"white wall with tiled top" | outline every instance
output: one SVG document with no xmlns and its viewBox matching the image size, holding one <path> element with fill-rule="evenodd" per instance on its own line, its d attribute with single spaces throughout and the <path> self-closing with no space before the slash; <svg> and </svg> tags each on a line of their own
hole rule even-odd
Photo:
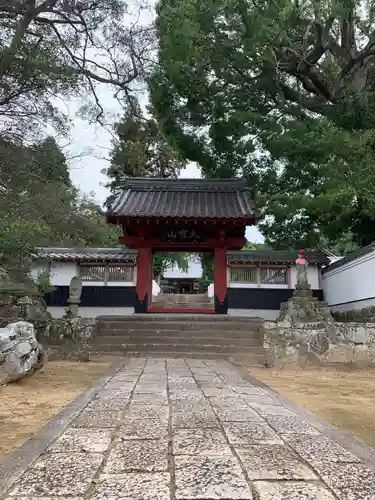
<svg viewBox="0 0 375 500">
<path fill-rule="evenodd" d="M 375 248 L 373 250 L 331 270 L 328 267 L 322 276 L 322 283 L 325 299 L 333 312 L 342 312 L 375 306 Z"/>
<path fill-rule="evenodd" d="M 51 262 L 50 267 L 50 281 L 53 286 L 69 286 L 72 278 L 75 276 L 79 276 L 79 264 L 72 262 Z M 83 281 L 83 286 L 135 286 L 136 282 L 137 272 L 136 266 L 134 266 L 134 271 L 133 280 L 128 282 L 122 281 L 109 281 L 105 283 L 102 281 Z M 39 273 L 49 268 L 48 263 L 36 262 L 31 269 L 31 277 L 36 280 Z"/>
<path fill-rule="evenodd" d="M 227 273 L 227 277 L 228 287 L 237 288 L 266 288 L 285 289 L 289 288 L 294 289 L 297 283 L 297 269 L 295 265 L 293 265 L 288 268 L 289 278 L 289 282 L 286 284 L 259 284 L 254 283 L 248 284 L 250 283 L 231 282 L 230 266 L 228 264 Z M 308 281 L 311 286 L 311 289 L 316 290 L 321 289 L 320 277 L 321 275 L 321 270 L 319 266 L 310 264 L 308 267 Z M 246 265 L 242 266 L 246 268 Z"/>
</svg>

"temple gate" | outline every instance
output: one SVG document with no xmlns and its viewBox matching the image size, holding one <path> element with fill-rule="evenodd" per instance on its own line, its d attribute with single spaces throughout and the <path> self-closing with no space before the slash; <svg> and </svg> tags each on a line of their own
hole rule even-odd
<svg viewBox="0 0 375 500">
<path fill-rule="evenodd" d="M 119 241 L 131 249 L 138 249 L 136 296 L 135 312 L 139 313 L 152 312 L 152 277 L 153 251 L 201 252 L 210 251 L 214 253 L 214 312 L 220 314 L 226 314 L 228 309 L 227 298 L 227 271 L 226 254 L 227 250 L 240 250 L 246 242 L 245 233 L 246 226 L 254 225 L 258 219 L 258 215 L 251 202 L 248 188 L 243 180 L 164 179 L 158 178 L 129 178 L 122 184 L 120 193 L 106 213 L 107 223 L 122 225 L 123 234 Z"/>
</svg>

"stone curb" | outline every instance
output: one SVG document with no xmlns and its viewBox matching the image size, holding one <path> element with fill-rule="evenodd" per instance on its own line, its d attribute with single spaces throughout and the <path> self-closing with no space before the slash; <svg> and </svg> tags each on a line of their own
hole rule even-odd
<svg viewBox="0 0 375 500">
<path fill-rule="evenodd" d="M 255 386 L 268 392 L 273 398 L 278 400 L 284 406 L 295 413 L 299 417 L 313 426 L 324 436 L 339 444 L 358 458 L 372 467 L 375 467 L 375 449 L 363 444 L 340 429 L 332 425 L 326 421 L 316 416 L 312 413 L 304 409 L 294 402 L 275 391 L 266 384 L 249 373 L 243 368 L 230 361 L 229 361 L 236 371 L 240 374 L 242 378 L 250 382 Z"/>
<path fill-rule="evenodd" d="M 127 359 L 122 359 L 112 364 L 106 374 L 95 379 L 91 386 L 82 393 L 77 396 L 70 404 L 49 421 L 39 432 L 28 440 L 18 449 L 11 454 L 0 467 L 0 498 L 8 492 L 8 491 L 21 476 L 37 459 L 45 450 L 68 426 L 76 416 L 98 393 L 107 382 L 121 369 L 126 365 Z"/>
</svg>

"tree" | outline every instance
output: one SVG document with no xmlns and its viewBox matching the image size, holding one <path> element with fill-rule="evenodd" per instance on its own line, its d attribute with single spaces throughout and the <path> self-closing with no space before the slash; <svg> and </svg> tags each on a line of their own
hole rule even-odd
<svg viewBox="0 0 375 500">
<path fill-rule="evenodd" d="M 18 143 L 0 140 L 0 209 L 2 216 L 0 220 L 0 265 L 10 273 L 17 280 L 24 279 L 27 275 L 32 258 L 38 246 L 59 245 L 81 245 L 104 246 L 118 241 L 118 231 L 106 225 L 99 207 L 89 198 L 80 196 L 79 192 L 70 182 L 66 158 L 52 137 L 28 147 Z"/>
<path fill-rule="evenodd" d="M 178 154 L 168 143 L 159 125 L 153 117 L 144 117 L 137 101 L 133 100 L 133 104 L 128 110 L 123 119 L 115 127 L 117 137 L 113 138 L 110 160 L 110 167 L 104 171 L 113 181 L 109 186 L 113 192 L 117 187 L 126 177 L 154 177 L 177 178 L 180 171 L 184 166 L 184 162 L 180 158 Z"/>
<path fill-rule="evenodd" d="M 251 250 L 266 249 L 270 249 L 272 248 L 268 245 L 264 243 L 255 243 L 248 240 L 242 249 L 243 250 Z"/>
<path fill-rule="evenodd" d="M 180 252 L 156 252 L 153 257 L 153 276 L 157 283 L 159 283 L 165 272 L 175 266 L 179 268 L 182 271 L 186 273 L 188 272 L 190 260 L 190 256 L 188 253 Z"/>
<path fill-rule="evenodd" d="M 350 235 L 360 245 L 375 239 L 375 196 L 370 187 L 374 179 L 374 140 L 375 134 L 374 91 L 375 31 L 373 2 L 294 2 L 283 0 L 255 5 L 247 0 L 219 2 L 175 1 L 161 0 L 158 5 L 157 29 L 159 42 L 159 66 L 150 84 L 153 105 L 164 131 L 177 146 L 185 158 L 199 163 L 205 177 L 246 177 L 257 203 L 263 210 L 262 230 L 268 243 L 278 247 L 315 246 L 323 235 L 333 243 L 343 235 Z"/>
<path fill-rule="evenodd" d="M 69 95 L 84 98 L 84 111 L 90 111 L 93 119 L 102 120 L 104 112 L 97 91 L 98 83 L 112 87 L 116 98 L 122 103 L 126 103 L 134 88 L 134 83 L 139 82 L 147 72 L 153 48 L 153 32 L 151 26 L 141 26 L 139 22 L 132 22 L 132 14 L 124 0 L 20 0 L 9 0 L 0 2 L 0 125 L 13 134 L 16 127 L 24 129 L 36 124 L 44 125 L 46 121 L 53 120 L 56 126 L 66 125 L 66 117 L 56 105 L 57 98 L 66 99 Z"/>
</svg>

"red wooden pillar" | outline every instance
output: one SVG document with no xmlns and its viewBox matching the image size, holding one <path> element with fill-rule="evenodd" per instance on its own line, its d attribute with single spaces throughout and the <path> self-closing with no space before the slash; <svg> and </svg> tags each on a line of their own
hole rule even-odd
<svg viewBox="0 0 375 500">
<path fill-rule="evenodd" d="M 136 299 L 135 308 L 135 313 L 146 313 L 151 300 L 152 286 L 152 249 L 148 247 L 143 248 L 139 248 L 138 252 L 137 267 Z"/>
<path fill-rule="evenodd" d="M 228 305 L 227 296 L 227 268 L 226 247 L 216 247 L 214 255 L 214 284 L 215 306 L 215 313 L 222 314 L 227 314 Z"/>
</svg>

